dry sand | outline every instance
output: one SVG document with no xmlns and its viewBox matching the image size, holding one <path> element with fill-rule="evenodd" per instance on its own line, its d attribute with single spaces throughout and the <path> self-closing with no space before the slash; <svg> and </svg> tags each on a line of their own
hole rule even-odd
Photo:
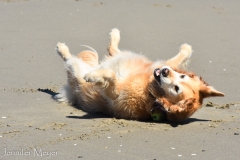
<svg viewBox="0 0 240 160">
<path fill-rule="evenodd" d="M 239 84 L 240 76 L 239 71 L 240 31 L 240 4 L 240 0 L 226 1 L 194 1 L 190 0 L 178 1 L 162 1 L 152 0 L 146 1 L 86 0 L 0 0 L 0 110 L 0 159 L 88 159 L 137 159 L 219 159 L 239 159 L 240 129 L 240 93 Z M 204 77 L 207 82 L 227 95 L 223 98 L 213 98 L 204 100 L 207 106 L 201 109 L 188 120 L 179 124 L 160 123 L 119 120 L 99 114 L 87 114 L 70 106 L 57 103 L 50 97 L 67 81 L 62 61 L 56 53 L 54 49 L 57 42 L 66 42 L 72 53 L 76 54 L 83 49 L 82 44 L 89 45 L 96 49 L 102 58 L 105 53 L 108 42 L 108 32 L 115 27 L 120 28 L 122 37 L 120 47 L 144 54 L 153 60 L 169 58 L 176 54 L 180 45 L 187 42 L 193 46 L 194 53 L 189 69 Z"/>
</svg>

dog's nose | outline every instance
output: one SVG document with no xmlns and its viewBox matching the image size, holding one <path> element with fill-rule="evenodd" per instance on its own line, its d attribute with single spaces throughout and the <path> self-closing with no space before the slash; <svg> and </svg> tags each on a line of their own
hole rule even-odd
<svg viewBox="0 0 240 160">
<path fill-rule="evenodd" d="M 169 74 L 169 69 L 168 68 L 164 68 L 163 70 L 162 68 L 161 74 L 165 77 L 167 77 Z"/>
</svg>

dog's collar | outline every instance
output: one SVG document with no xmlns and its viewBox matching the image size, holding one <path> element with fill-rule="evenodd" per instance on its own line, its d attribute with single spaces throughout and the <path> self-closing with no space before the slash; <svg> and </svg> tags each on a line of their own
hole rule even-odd
<svg viewBox="0 0 240 160">
<path fill-rule="evenodd" d="M 162 105 L 163 104 L 158 103 L 160 102 L 154 101 L 153 106 L 152 110 L 151 108 L 151 113 L 157 110 L 162 112 L 163 113 L 167 115 L 167 111 L 165 109 Z"/>
</svg>

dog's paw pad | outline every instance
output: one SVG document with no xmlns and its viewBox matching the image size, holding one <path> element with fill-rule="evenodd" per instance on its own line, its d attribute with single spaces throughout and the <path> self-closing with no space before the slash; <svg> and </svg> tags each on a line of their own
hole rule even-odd
<svg viewBox="0 0 240 160">
<path fill-rule="evenodd" d="M 58 42 L 56 48 L 55 48 L 57 52 L 63 59 L 67 59 L 71 57 L 71 55 L 69 51 L 69 48 L 65 45 L 67 44 L 63 43 Z"/>
<path fill-rule="evenodd" d="M 68 48 L 65 43 L 62 43 L 58 42 L 56 48 L 57 51 L 60 52 L 65 51 L 63 50 L 68 50 Z"/>
<path fill-rule="evenodd" d="M 111 43 L 115 43 L 113 44 L 118 43 L 119 43 L 120 39 L 120 31 L 117 29 L 115 28 L 111 30 L 110 35 L 110 39 Z"/>
<path fill-rule="evenodd" d="M 180 50 L 181 52 L 190 56 L 191 55 L 193 51 L 191 46 L 187 44 L 183 44 L 182 46 L 181 44 Z"/>
</svg>

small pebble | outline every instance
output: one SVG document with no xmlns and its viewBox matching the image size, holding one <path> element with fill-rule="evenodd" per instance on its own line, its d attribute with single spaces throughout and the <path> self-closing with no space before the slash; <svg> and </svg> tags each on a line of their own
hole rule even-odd
<svg viewBox="0 0 240 160">
<path fill-rule="evenodd" d="M 77 144 L 74 144 L 75 147 Z"/>
<path fill-rule="evenodd" d="M 4 119 L 8 117 L 2 117 Z"/>
<path fill-rule="evenodd" d="M 192 154 L 190 155 L 195 156 L 197 154 Z"/>
<path fill-rule="evenodd" d="M 181 157 L 183 155 L 178 155 L 178 157 Z"/>
<path fill-rule="evenodd" d="M 239 135 L 239 133 L 234 133 L 234 135 Z"/>
</svg>

